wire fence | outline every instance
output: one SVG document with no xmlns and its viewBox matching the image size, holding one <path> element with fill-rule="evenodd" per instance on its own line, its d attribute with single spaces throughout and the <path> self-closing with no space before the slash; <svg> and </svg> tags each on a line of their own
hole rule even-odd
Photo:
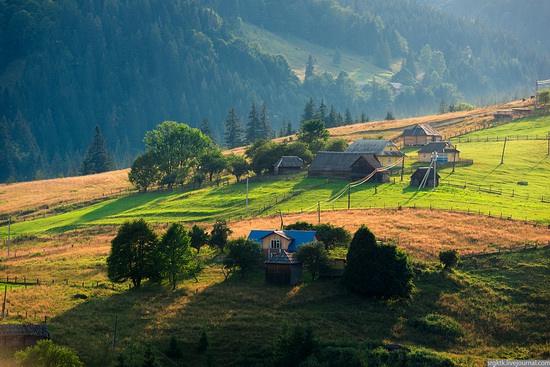
<svg viewBox="0 0 550 367">
<path fill-rule="evenodd" d="M 527 135 L 509 135 L 505 136 L 498 137 L 500 136 L 490 137 L 459 137 L 453 140 L 458 143 L 481 142 L 498 142 L 506 140 L 508 141 L 531 140 L 549 140 L 550 135 L 537 135 L 533 136 Z"/>
</svg>

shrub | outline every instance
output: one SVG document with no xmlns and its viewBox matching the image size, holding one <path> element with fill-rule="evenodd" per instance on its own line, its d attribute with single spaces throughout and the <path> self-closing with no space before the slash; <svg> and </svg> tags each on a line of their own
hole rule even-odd
<svg viewBox="0 0 550 367">
<path fill-rule="evenodd" d="M 22 367 L 83 367 L 84 365 L 80 360 L 75 351 L 67 347 L 56 345 L 50 340 L 39 340 L 35 345 L 20 351 L 16 352 L 15 356 L 18 365 Z"/>
<path fill-rule="evenodd" d="M 411 322 L 412 326 L 422 331 L 442 336 L 450 337 L 454 338 L 455 337 L 461 336 L 464 334 L 463 330 L 461 326 L 457 321 L 452 318 L 448 316 L 432 313 L 420 318 L 413 319 Z"/>
<path fill-rule="evenodd" d="M 459 260 L 459 255 L 457 251 L 458 250 L 444 250 L 439 252 L 439 259 L 441 263 L 444 267 L 444 269 L 449 269 L 453 268 L 458 264 Z"/>
</svg>

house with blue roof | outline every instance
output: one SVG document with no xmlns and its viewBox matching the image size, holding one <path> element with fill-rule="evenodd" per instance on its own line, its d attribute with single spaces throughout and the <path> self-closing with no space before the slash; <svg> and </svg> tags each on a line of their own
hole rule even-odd
<svg viewBox="0 0 550 367">
<path fill-rule="evenodd" d="M 276 230 L 252 230 L 247 238 L 262 245 L 262 251 L 269 259 L 273 254 L 277 254 L 283 251 L 291 252 L 296 252 L 300 246 L 306 243 L 319 241 L 315 231 L 287 230 L 286 231 Z"/>
</svg>

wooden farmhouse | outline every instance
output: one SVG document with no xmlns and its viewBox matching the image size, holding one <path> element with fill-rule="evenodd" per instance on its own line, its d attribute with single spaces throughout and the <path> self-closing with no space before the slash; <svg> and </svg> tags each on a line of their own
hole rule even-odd
<svg viewBox="0 0 550 367">
<path fill-rule="evenodd" d="M 351 153 L 374 154 L 382 166 L 387 166 L 393 164 L 406 155 L 400 151 L 394 143 L 388 140 L 365 140 L 358 140 L 352 143 L 345 151 L 345 153 Z"/>
<path fill-rule="evenodd" d="M 418 152 L 418 162 L 430 162 L 431 160 L 432 153 L 437 153 L 437 162 L 460 162 L 460 151 L 456 149 L 454 145 L 449 142 L 430 142 L 422 147 Z"/>
<path fill-rule="evenodd" d="M 427 180 L 424 187 L 434 187 L 434 179 L 436 188 L 439 184 L 440 175 L 435 173 L 435 169 L 428 167 L 419 167 L 411 176 L 410 186 L 419 187 L 424 178 L 427 172 L 429 171 Z"/>
<path fill-rule="evenodd" d="M 293 257 L 292 253 L 285 250 L 280 251 L 282 252 L 272 255 L 265 263 L 265 282 L 269 285 L 289 285 L 293 286 L 302 281 L 302 264 L 300 261 Z"/>
<path fill-rule="evenodd" d="M 356 180 L 363 178 L 369 175 L 377 169 L 381 169 L 382 167 L 375 154 L 370 154 L 343 152 L 319 152 L 314 158 L 311 164 L 308 168 L 308 177 L 319 177 L 336 178 Z M 382 170 L 374 175 L 370 180 L 378 182 L 388 182 L 390 178 L 388 170 Z"/>
<path fill-rule="evenodd" d="M 403 142 L 403 146 L 417 146 L 424 145 L 430 142 L 438 142 L 442 140 L 442 134 L 433 128 L 428 124 L 418 124 L 413 127 L 408 129 L 405 129 L 402 134 Z"/>
<path fill-rule="evenodd" d="M 292 174 L 299 173 L 304 165 L 303 160 L 297 156 L 283 156 L 273 164 L 271 168 L 271 172 L 276 175 L 287 175 Z"/>
<path fill-rule="evenodd" d="M 22 324 L 12 325 L 0 325 L 0 347 L 3 349 L 7 347 L 22 349 L 35 344 L 38 340 L 45 339 L 50 339 L 50 334 L 47 325 L 43 324 L 38 325 L 28 324 L 24 325 Z"/>
<path fill-rule="evenodd" d="M 315 231 L 309 231 L 289 230 L 285 231 L 275 230 L 252 230 L 247 238 L 261 244 L 263 254 L 270 258 L 274 255 L 286 251 L 290 253 L 296 252 L 301 245 L 312 242 L 319 242 Z"/>
</svg>

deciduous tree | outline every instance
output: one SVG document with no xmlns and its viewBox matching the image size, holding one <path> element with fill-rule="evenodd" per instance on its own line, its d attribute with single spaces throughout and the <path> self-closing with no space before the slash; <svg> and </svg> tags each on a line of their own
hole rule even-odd
<svg viewBox="0 0 550 367">
<path fill-rule="evenodd" d="M 304 121 L 297 135 L 299 141 L 303 142 L 308 145 L 309 149 L 314 153 L 316 153 L 320 150 L 323 149 L 330 135 L 323 121 L 316 119 Z"/>
<path fill-rule="evenodd" d="M 209 242 L 209 246 L 217 248 L 219 252 L 223 252 L 228 240 L 228 236 L 233 232 L 227 225 L 226 220 L 217 220 L 215 223 L 211 232 L 211 236 Z"/>
<path fill-rule="evenodd" d="M 150 153 L 146 152 L 138 156 L 134 161 L 128 174 L 129 181 L 139 190 L 144 192 L 148 191 L 146 190 L 157 181 L 159 177 L 159 171 L 154 156 Z"/>
<path fill-rule="evenodd" d="M 119 229 L 117 235 L 111 242 L 111 250 L 107 259 L 108 275 L 109 279 L 114 282 L 122 282 L 130 279 L 135 287 L 139 288 L 143 279 L 160 280 L 160 274 L 158 252 L 158 239 L 156 234 L 149 224 L 142 219 L 125 222 Z"/>
<path fill-rule="evenodd" d="M 184 227 L 178 223 L 173 223 L 162 237 L 158 247 L 161 263 L 161 276 L 168 279 L 173 289 L 176 289 L 176 285 L 177 277 L 183 275 L 191 257 L 190 246 L 190 239 Z"/>
<path fill-rule="evenodd" d="M 321 242 L 312 242 L 301 245 L 295 255 L 302 263 L 305 269 L 309 271 L 312 277 L 312 280 L 315 280 L 316 276 L 320 274 L 320 272 L 329 268 L 331 260 L 327 251 L 324 244 Z"/>
<path fill-rule="evenodd" d="M 210 237 L 210 236 L 204 228 L 194 224 L 189 233 L 190 241 L 190 246 L 198 251 L 196 252 L 199 253 L 202 246 L 208 244 Z"/>
<path fill-rule="evenodd" d="M 226 278 L 228 277 L 229 273 L 235 270 L 239 270 L 244 279 L 245 274 L 259 264 L 262 258 L 261 250 L 261 246 L 259 243 L 243 238 L 238 239 L 229 241 L 226 247 L 223 263 L 225 271 Z"/>
</svg>

